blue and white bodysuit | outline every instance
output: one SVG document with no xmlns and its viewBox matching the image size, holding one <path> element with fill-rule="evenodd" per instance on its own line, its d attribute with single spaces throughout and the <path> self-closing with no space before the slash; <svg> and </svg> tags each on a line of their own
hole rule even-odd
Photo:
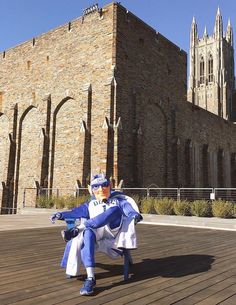
<svg viewBox="0 0 236 305">
<path fill-rule="evenodd" d="M 61 219 L 71 218 L 78 219 L 82 219 L 85 226 L 84 231 L 67 243 L 62 263 L 62 267 L 65 267 L 67 275 L 78 275 L 80 263 L 82 260 L 84 267 L 95 267 L 95 262 L 94 253 L 97 251 L 103 252 L 113 258 L 120 257 L 119 249 L 125 248 L 130 249 L 134 249 L 137 247 L 136 240 L 136 235 L 134 223 L 134 218 L 142 219 L 136 204 L 132 198 L 116 191 L 111 191 L 111 194 L 107 201 L 99 201 L 93 196 L 86 202 L 80 206 L 75 208 L 70 211 L 61 212 L 62 216 Z"/>
</svg>

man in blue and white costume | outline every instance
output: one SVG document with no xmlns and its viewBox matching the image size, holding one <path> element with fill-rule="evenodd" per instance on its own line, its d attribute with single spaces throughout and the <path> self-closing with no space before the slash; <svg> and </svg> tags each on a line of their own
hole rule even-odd
<svg viewBox="0 0 236 305">
<path fill-rule="evenodd" d="M 91 179 L 90 192 L 92 195 L 88 201 L 70 211 L 60 212 L 52 214 L 51 221 L 69 219 L 67 218 L 82 219 L 80 225 L 73 230 L 64 232 L 66 240 L 70 240 L 67 244 L 62 262 L 62 266 L 66 268 L 66 274 L 70 276 L 78 276 L 81 260 L 86 269 L 87 277 L 83 286 L 80 290 L 81 295 L 92 295 L 96 284 L 94 269 L 95 267 L 95 251 L 101 251 L 113 258 L 119 257 L 121 253 L 120 248 L 134 249 L 137 247 L 136 242 L 135 224 L 143 219 L 134 200 L 120 192 L 111 190 L 110 180 L 103 174 L 97 174 Z"/>
</svg>

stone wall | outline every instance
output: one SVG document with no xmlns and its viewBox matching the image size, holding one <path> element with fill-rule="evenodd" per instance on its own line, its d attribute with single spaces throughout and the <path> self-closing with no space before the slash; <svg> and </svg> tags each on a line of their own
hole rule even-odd
<svg viewBox="0 0 236 305">
<path fill-rule="evenodd" d="M 117 116 L 122 117 L 122 130 L 119 136 L 119 154 L 121 162 L 118 163 L 120 177 L 124 179 L 125 185 L 134 186 L 147 186 L 151 185 L 161 187 L 166 187 L 171 183 L 172 177 L 172 173 L 169 164 L 171 156 L 171 145 L 174 135 L 174 130 L 172 112 L 172 108 L 186 100 L 186 64 L 187 58 L 185 52 L 181 50 L 175 45 L 125 9 L 119 6 L 117 9 L 117 39 L 116 62 L 117 100 Z"/>
<path fill-rule="evenodd" d="M 74 190 L 77 185 L 85 185 L 90 176 L 90 171 L 106 170 L 107 149 L 105 144 L 108 137 L 108 128 L 103 124 L 110 115 L 110 105 L 113 74 L 112 55 L 114 46 L 113 41 L 113 4 L 104 8 L 102 13 L 96 12 L 77 19 L 67 24 L 15 47 L 1 54 L 0 63 L 0 84 L 1 98 L 0 135 L 1 145 L 0 149 L 1 163 L 1 180 L 4 184 L 4 195 L 3 206 L 18 207 L 23 204 L 23 189 L 38 186 L 56 188 L 69 188 Z"/>
<path fill-rule="evenodd" d="M 155 186 L 159 187 L 196 186 L 234 186 L 236 181 L 235 154 L 235 125 L 186 102 L 187 57 L 186 53 L 120 5 L 111 4 L 98 11 L 91 13 L 9 50 L 1 54 L 0 65 L 0 176 L 3 187 L 1 199 L 3 212 L 8 208 L 20 207 L 25 203 L 34 205 L 37 192 L 42 188 L 51 188 L 53 193 L 61 192 L 65 195 L 73 194 L 76 186 L 86 186 L 92 173 L 102 171 L 114 178 L 116 185 L 122 180 L 125 187 L 140 187 Z"/>
<path fill-rule="evenodd" d="M 175 112 L 176 114 L 176 136 L 178 139 L 178 155 L 179 153 L 178 181 L 176 185 L 185 187 L 189 186 L 194 187 L 231 187 L 235 184 L 231 181 L 235 179 L 235 166 L 231 166 L 235 158 L 236 148 L 236 128 L 235 124 L 223 119 L 188 102 L 185 102 L 178 105 Z M 185 151 L 187 142 L 188 140 L 192 153 L 191 162 L 191 166 L 187 168 L 186 159 Z M 207 153 L 208 163 L 207 178 L 204 184 L 204 174 L 207 164 L 204 165 L 204 147 L 207 148 L 206 153 Z M 222 158 L 223 166 L 222 179 L 218 176 L 220 172 L 219 164 L 220 153 L 222 153 Z M 190 179 L 186 179 L 186 171 L 191 171 Z"/>
<path fill-rule="evenodd" d="M 155 31 L 142 21 L 122 7 L 118 7 L 117 16 L 117 39 L 116 64 L 117 96 L 118 96 L 117 111 L 122 118 L 122 131 L 119 138 L 119 156 L 121 161 L 118 165 L 120 174 L 128 186 L 189 187 L 232 187 L 235 183 L 235 172 L 236 128 L 234 124 L 225 120 L 186 101 L 186 90 L 187 62 L 186 53 Z"/>
</svg>

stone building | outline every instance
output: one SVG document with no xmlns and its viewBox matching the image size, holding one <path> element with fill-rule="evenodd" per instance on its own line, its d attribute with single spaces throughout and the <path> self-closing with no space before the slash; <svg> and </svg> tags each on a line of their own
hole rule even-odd
<svg viewBox="0 0 236 305">
<path fill-rule="evenodd" d="M 221 14 L 219 8 L 218 9 L 215 21 L 214 31 L 212 36 L 208 36 L 206 27 L 203 36 L 200 40 L 198 36 L 197 24 L 194 17 L 192 23 L 190 39 L 190 70 L 189 85 L 188 100 L 197 105 L 227 120 L 234 120 L 233 114 L 235 110 L 235 88 L 234 65 L 233 32 L 229 19 L 228 22 L 227 28 L 225 36 L 223 32 L 223 23 Z"/>
<path fill-rule="evenodd" d="M 83 16 L 69 23 L 6 51 L 0 55 L 0 176 L 2 184 L 1 198 L 2 212 L 9 208 L 21 207 L 30 188 L 36 189 L 47 188 L 71 190 L 78 186 L 85 186 L 89 180 L 91 172 L 103 171 L 115 180 L 116 185 L 123 181 L 123 187 L 146 187 L 153 185 L 160 187 L 197 187 L 216 186 L 229 187 L 235 185 L 235 175 L 236 131 L 233 123 L 214 111 L 209 112 L 196 103 L 187 101 L 187 53 L 174 44 L 119 4 L 113 3 L 99 9 L 95 6 L 84 12 Z"/>
</svg>

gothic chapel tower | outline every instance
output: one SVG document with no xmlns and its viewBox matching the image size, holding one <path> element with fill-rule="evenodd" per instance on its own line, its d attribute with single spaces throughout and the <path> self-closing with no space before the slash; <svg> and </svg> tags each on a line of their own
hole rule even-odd
<svg viewBox="0 0 236 305">
<path fill-rule="evenodd" d="M 197 25 L 194 17 L 193 18 L 190 35 L 190 72 L 189 77 L 188 100 L 194 104 L 211 112 L 227 120 L 234 121 L 234 105 L 235 87 L 234 64 L 233 31 L 229 20 L 225 36 L 223 32 L 223 23 L 221 14 L 219 8 L 218 9 L 215 21 L 214 32 L 212 36 L 208 36 L 206 27 L 203 36 L 200 40 L 198 34 Z"/>
</svg>

